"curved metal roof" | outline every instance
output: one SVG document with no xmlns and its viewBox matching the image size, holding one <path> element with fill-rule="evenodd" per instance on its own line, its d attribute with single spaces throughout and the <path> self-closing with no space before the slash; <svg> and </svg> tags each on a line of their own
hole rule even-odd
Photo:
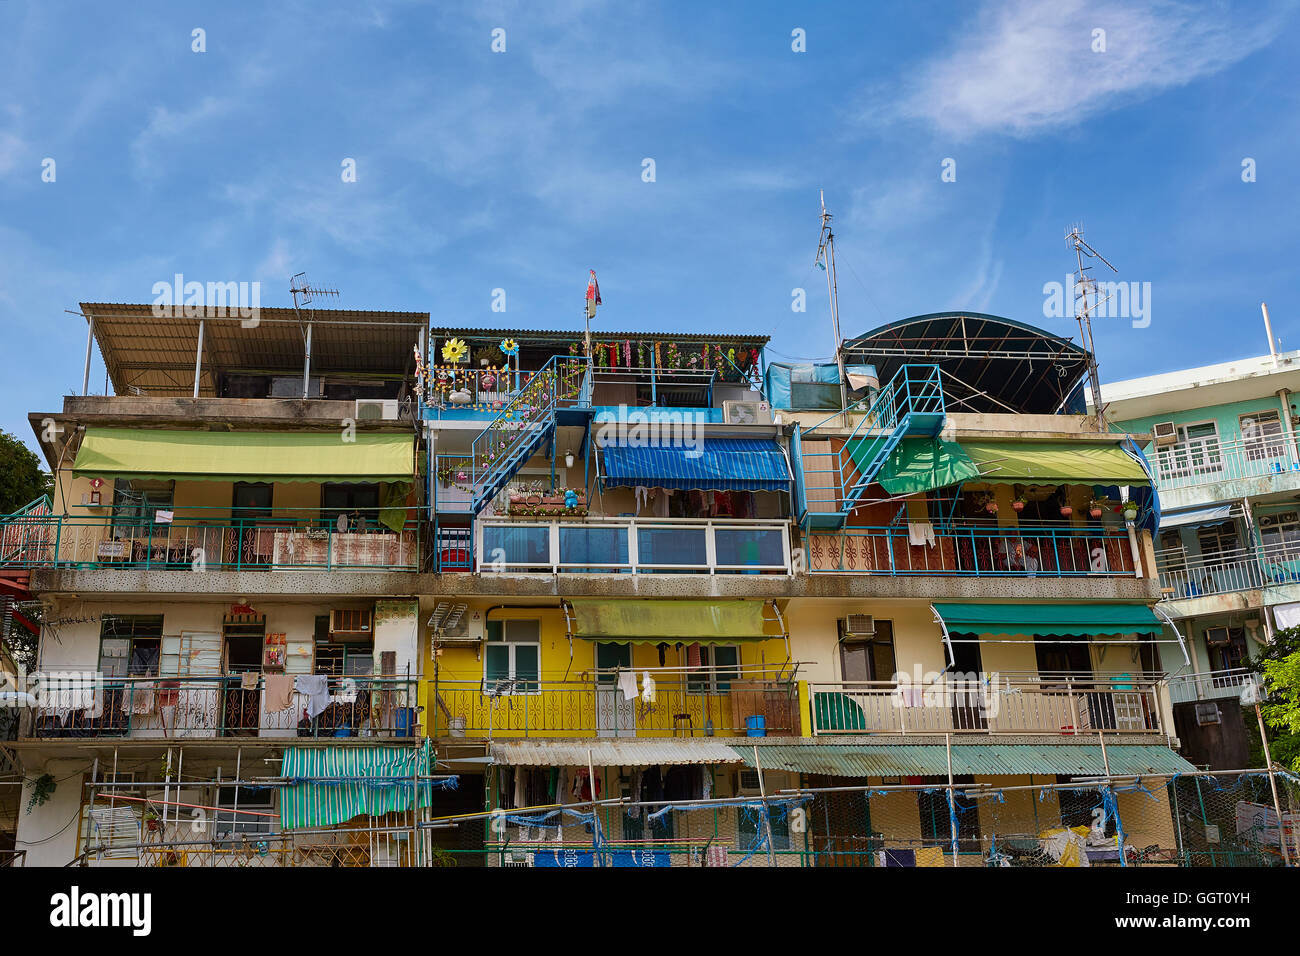
<svg viewBox="0 0 1300 956">
<path fill-rule="evenodd" d="M 1070 340 L 1038 328 L 1000 316 L 974 312 L 938 312 L 901 319 L 844 342 L 844 349 L 853 361 L 869 362 L 877 366 L 881 382 L 888 381 L 903 364 L 930 364 L 939 365 L 950 411 L 1050 414 L 1062 411 L 1083 412 L 1082 384 L 1087 372 L 1088 352 Z"/>
</svg>

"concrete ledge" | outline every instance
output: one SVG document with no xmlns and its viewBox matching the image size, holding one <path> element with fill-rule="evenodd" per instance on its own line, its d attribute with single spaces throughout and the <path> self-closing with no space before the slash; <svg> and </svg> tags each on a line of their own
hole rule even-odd
<svg viewBox="0 0 1300 956">
<path fill-rule="evenodd" d="M 610 574 L 491 574 L 366 571 L 208 571 L 121 569 L 79 570 L 33 570 L 30 587 L 34 593 L 165 596 L 198 594 L 223 595 L 300 596 L 305 600 L 334 595 L 365 597 L 414 596 L 598 597 L 619 598 L 829 598 L 959 600 L 1023 600 L 1047 602 L 1152 602 L 1161 596 L 1155 579 L 1086 577 L 1076 578 L 949 577 L 929 576 L 898 577 L 844 574 L 784 575 Z"/>
</svg>

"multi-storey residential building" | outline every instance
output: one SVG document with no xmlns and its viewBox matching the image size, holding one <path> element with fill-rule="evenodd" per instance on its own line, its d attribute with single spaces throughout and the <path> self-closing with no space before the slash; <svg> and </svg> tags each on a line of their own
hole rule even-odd
<svg viewBox="0 0 1300 956">
<path fill-rule="evenodd" d="M 61 409 L 32 412 L 31 423 L 55 480 L 52 500 L 6 521 L 4 566 L 27 573 L 32 594 L 43 603 L 39 706 L 27 712 L 15 752 L 26 774 L 16 845 L 29 864 L 67 864 L 98 834 L 123 845 L 133 842 L 144 805 L 155 807 L 169 839 L 187 840 L 192 811 L 209 814 L 214 826 L 194 833 L 262 833 L 279 824 L 266 792 L 199 783 L 267 775 L 270 742 L 303 743 L 304 762 L 312 761 L 310 742 L 327 738 L 335 750 L 355 743 L 357 760 L 383 760 L 384 747 L 400 743 L 401 758 L 417 750 L 416 687 L 419 675 L 416 585 L 423 499 L 414 369 L 428 326 L 428 314 L 264 309 L 257 321 L 164 314 L 146 305 L 82 304 L 115 394 L 67 396 Z"/>
<path fill-rule="evenodd" d="M 1300 388 L 1300 352 L 1250 358 L 1106 384 L 1101 389 L 1107 419 L 1121 430 L 1153 435 L 1145 450 L 1158 482 L 1161 511 L 1156 557 L 1161 581 L 1162 607 L 1189 640 L 1190 662 L 1165 655 L 1179 734 L 1194 760 L 1227 769 L 1245 766 L 1249 752 L 1238 704 L 1247 662 L 1276 629 L 1300 624 L 1300 510 L 1300 462 L 1295 439 L 1297 407 L 1293 391 Z"/>
<path fill-rule="evenodd" d="M 315 312 L 309 361 L 297 315 L 266 310 L 257 329 L 149 317 L 147 306 L 85 306 L 118 395 L 67 397 L 62 412 L 31 416 L 58 484 L 50 507 L 5 518 L 3 567 L 44 603 L 41 670 L 104 673 L 91 698 L 43 696 L 12 746 L 35 810 L 18 821 L 17 845 L 31 863 L 61 863 L 110 843 L 127 859 L 303 863 L 920 865 L 1121 860 L 1189 858 L 1202 848 L 1180 829 L 1174 776 L 1196 769 L 1180 755 L 1163 673 L 1184 657 L 1180 627 L 1166 627 L 1153 534 L 1160 516 L 1141 432 L 1100 432 L 1081 404 L 1088 356 L 1069 341 L 997 316 L 948 313 L 907 318 L 844 343 L 845 369 L 768 363 L 761 335 L 580 332 L 429 327 L 423 314 Z M 225 828 L 187 857 L 177 813 L 212 812 Z"/>
</svg>

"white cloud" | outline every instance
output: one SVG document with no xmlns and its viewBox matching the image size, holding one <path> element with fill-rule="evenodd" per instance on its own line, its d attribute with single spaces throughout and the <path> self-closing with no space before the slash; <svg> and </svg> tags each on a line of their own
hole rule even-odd
<svg viewBox="0 0 1300 956">
<path fill-rule="evenodd" d="M 1198 5 L 1162 0 L 1140 9 L 1118 2 L 1087 3 L 1082 0 L 1014 0 L 1008 3 L 990 0 L 972 20 L 962 25 L 953 47 L 931 58 L 900 91 L 873 90 L 874 105 L 864 110 L 863 119 L 920 119 L 959 139 L 988 131 L 1024 136 L 1041 130 L 1076 125 L 1105 108 L 1151 96 L 1221 71 L 1268 44 L 1276 34 L 1280 17 L 1257 7 L 1242 12 L 1220 2 Z M 1105 53 L 1093 50 L 1096 29 L 1105 30 Z"/>
</svg>

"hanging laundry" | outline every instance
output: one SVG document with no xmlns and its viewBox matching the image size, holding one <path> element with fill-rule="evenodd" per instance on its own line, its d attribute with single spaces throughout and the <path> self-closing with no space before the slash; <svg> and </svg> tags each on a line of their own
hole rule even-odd
<svg viewBox="0 0 1300 956">
<path fill-rule="evenodd" d="M 698 668 L 703 666 L 702 655 L 702 646 L 699 642 L 690 644 L 687 648 L 687 662 L 689 667 Z"/>
<path fill-rule="evenodd" d="M 731 517 L 733 513 L 732 504 L 731 493 L 726 491 L 714 491 L 712 494 L 712 515 L 715 517 Z"/>
<path fill-rule="evenodd" d="M 241 674 L 240 685 L 241 690 L 257 690 L 260 674 L 257 672 L 245 672 Z"/>
<path fill-rule="evenodd" d="M 295 679 L 295 688 L 305 699 L 305 712 L 309 719 L 313 719 L 329 707 L 331 702 L 328 687 L 328 677 L 324 675 L 298 675 Z"/>
<path fill-rule="evenodd" d="M 279 674 L 268 674 L 265 679 L 265 706 L 268 713 L 276 713 L 286 711 L 292 704 L 294 681 L 293 675 Z"/>
<path fill-rule="evenodd" d="M 669 517 L 669 511 L 670 499 L 672 492 L 667 489 L 660 488 L 655 490 L 652 512 L 655 517 Z"/>
<path fill-rule="evenodd" d="M 647 511 L 650 507 L 651 495 L 651 489 L 646 486 L 638 485 L 634 490 L 636 514 L 640 515 Z"/>
<path fill-rule="evenodd" d="M 528 806 L 527 802 L 525 772 L 523 768 L 514 768 L 513 795 L 513 808 L 517 809 Z"/>
<path fill-rule="evenodd" d="M 656 699 L 656 690 L 655 683 L 648 671 L 643 671 L 643 681 L 642 700 L 646 703 L 653 703 Z"/>
<path fill-rule="evenodd" d="M 617 683 L 618 689 L 622 691 L 625 701 L 629 701 L 633 700 L 638 696 L 638 692 L 635 672 L 630 670 L 620 670 L 617 677 Z"/>
<path fill-rule="evenodd" d="M 638 768 L 633 772 L 631 784 L 631 794 L 633 801 L 639 801 L 643 800 L 642 793 L 643 781 L 644 775 L 642 770 Z M 641 809 L 639 802 L 635 802 L 627 809 L 627 814 L 630 819 L 639 819 L 641 815 Z"/>
</svg>

